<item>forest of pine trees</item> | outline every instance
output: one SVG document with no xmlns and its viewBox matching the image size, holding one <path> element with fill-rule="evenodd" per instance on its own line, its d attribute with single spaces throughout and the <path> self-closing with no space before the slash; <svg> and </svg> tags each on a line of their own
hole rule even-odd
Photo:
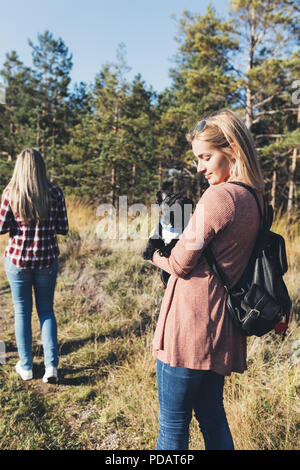
<svg viewBox="0 0 300 470">
<path fill-rule="evenodd" d="M 177 21 L 177 53 L 170 71 L 171 86 L 159 93 L 148 87 L 139 73 L 131 82 L 127 80 L 128 69 L 125 46 L 120 44 L 113 62 L 101 65 L 92 85 L 81 82 L 71 89 L 72 54 L 61 38 L 55 39 L 49 30 L 28 42 L 32 52 L 32 67 L 25 66 L 16 51 L 9 51 L 0 74 L 5 88 L 5 104 L 0 104 L 0 191 L 10 179 L 16 156 L 24 147 L 37 147 L 46 160 L 49 176 L 67 193 L 87 198 L 92 202 L 112 202 L 117 205 L 119 195 L 127 195 L 129 203 L 137 202 L 148 203 L 155 202 L 155 193 L 158 188 L 183 192 L 197 201 L 206 185 L 192 164 L 193 156 L 185 137 L 198 119 L 213 111 L 229 107 L 241 117 L 254 136 L 266 185 L 266 191 L 275 210 L 283 209 L 293 215 L 299 202 L 300 99 L 300 36 L 299 3 L 295 0 L 230 0 L 231 13 L 228 20 L 222 19 L 211 5 L 203 16 L 185 11 Z"/>
</svg>

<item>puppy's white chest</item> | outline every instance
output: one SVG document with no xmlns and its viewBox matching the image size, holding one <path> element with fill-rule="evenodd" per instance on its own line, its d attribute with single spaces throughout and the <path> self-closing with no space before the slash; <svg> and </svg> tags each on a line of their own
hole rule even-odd
<svg viewBox="0 0 300 470">
<path fill-rule="evenodd" d="M 166 244 L 170 243 L 173 239 L 177 239 L 181 235 L 181 231 L 174 231 L 174 229 L 171 230 L 165 227 L 163 227 L 162 230 L 162 238 Z"/>
</svg>

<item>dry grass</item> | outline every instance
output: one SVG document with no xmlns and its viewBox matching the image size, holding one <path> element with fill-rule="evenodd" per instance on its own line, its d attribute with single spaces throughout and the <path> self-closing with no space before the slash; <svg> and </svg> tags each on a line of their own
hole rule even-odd
<svg viewBox="0 0 300 470">
<path fill-rule="evenodd" d="M 144 240 L 102 241 L 95 237 L 96 222 L 95 209 L 73 200 L 67 202 L 71 229 L 68 237 L 60 237 L 60 273 L 56 292 L 55 309 L 58 323 L 60 358 L 60 384 L 56 386 L 42 384 L 43 362 L 38 321 L 35 314 L 33 324 L 35 363 L 35 380 L 22 384 L 13 370 L 17 357 L 14 345 L 12 306 L 9 292 L 0 297 L 2 310 L 10 312 L 2 338 L 9 344 L 8 361 L 0 372 L 1 391 L 0 396 L 2 410 L 0 418 L 1 449 L 155 449 L 158 409 L 154 359 L 151 355 L 151 343 L 163 293 L 157 271 L 151 264 L 143 261 L 140 255 L 145 244 Z M 236 449 L 299 449 L 299 356 L 299 328 L 294 318 L 284 343 L 273 335 L 249 339 L 248 371 L 243 374 L 234 374 L 226 380 L 224 401 Z M 290 268 L 286 278 L 295 306 L 299 306 L 299 235 L 293 226 L 287 235 L 283 232 L 285 225 L 280 218 L 276 223 L 287 240 Z M 191 426 L 191 449 L 203 448 L 203 442 L 194 419 Z M 2 269 L 0 275 L 0 289 L 8 285 Z M 6 242 L 0 237 L 0 250 Z"/>
</svg>

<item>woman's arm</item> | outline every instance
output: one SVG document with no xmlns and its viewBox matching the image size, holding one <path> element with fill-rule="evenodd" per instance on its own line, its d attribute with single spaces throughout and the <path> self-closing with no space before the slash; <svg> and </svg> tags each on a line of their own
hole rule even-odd
<svg viewBox="0 0 300 470">
<path fill-rule="evenodd" d="M 152 260 L 152 264 L 175 276 L 184 278 L 197 264 L 205 247 L 210 243 L 217 234 L 233 221 L 235 210 L 233 199 L 229 191 L 223 185 L 220 187 L 209 187 L 199 201 L 193 214 L 186 228 L 179 238 L 179 240 L 172 250 L 169 258 L 161 257 L 157 249 L 154 253 Z"/>
<path fill-rule="evenodd" d="M 12 213 L 10 205 L 9 200 L 6 194 L 5 193 L 2 199 L 0 210 L 0 234 L 4 234 L 10 231 L 11 227 L 11 223 L 13 219 L 13 213 Z"/>
<path fill-rule="evenodd" d="M 58 202 L 58 210 L 56 222 L 56 233 L 58 234 L 65 235 L 69 232 L 69 227 L 67 213 L 65 202 L 65 199 L 62 192 L 60 190 L 60 196 Z"/>
</svg>

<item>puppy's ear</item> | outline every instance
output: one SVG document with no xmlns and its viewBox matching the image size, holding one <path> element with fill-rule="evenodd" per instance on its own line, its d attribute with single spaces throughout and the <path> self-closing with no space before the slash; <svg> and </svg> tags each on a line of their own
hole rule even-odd
<svg viewBox="0 0 300 470">
<path fill-rule="evenodd" d="M 161 205 L 162 201 L 167 197 L 167 194 L 164 192 L 160 190 L 158 192 L 157 190 L 156 197 L 156 203 L 160 205 Z"/>
</svg>

